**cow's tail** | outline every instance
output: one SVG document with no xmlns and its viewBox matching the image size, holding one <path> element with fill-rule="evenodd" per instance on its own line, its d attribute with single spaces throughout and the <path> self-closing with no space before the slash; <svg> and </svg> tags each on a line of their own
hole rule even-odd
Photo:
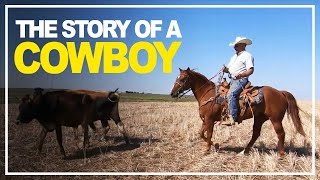
<svg viewBox="0 0 320 180">
<path fill-rule="evenodd" d="M 299 133 L 305 137 L 306 135 L 304 130 L 303 129 L 301 119 L 299 113 L 299 108 L 297 104 L 296 100 L 292 94 L 286 91 L 281 91 L 282 93 L 286 98 L 288 103 L 287 112 L 288 116 L 290 116 L 297 131 Z"/>
</svg>

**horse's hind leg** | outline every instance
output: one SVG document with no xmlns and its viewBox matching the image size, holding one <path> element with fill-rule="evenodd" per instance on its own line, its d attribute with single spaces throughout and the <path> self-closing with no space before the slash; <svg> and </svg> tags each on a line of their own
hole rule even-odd
<svg viewBox="0 0 320 180">
<path fill-rule="evenodd" d="M 255 118 L 254 124 L 253 127 L 253 132 L 252 137 L 250 141 L 246 147 L 243 152 L 244 154 L 248 154 L 250 151 L 253 145 L 260 135 L 261 131 L 261 128 L 263 124 L 266 120 L 266 119 L 259 118 Z"/>
<path fill-rule="evenodd" d="M 282 123 L 281 121 L 274 121 L 272 118 L 271 121 L 272 123 L 279 140 L 278 141 L 278 147 L 280 156 L 284 156 L 285 154 L 284 144 L 285 138 L 285 133 L 283 128 Z"/>
</svg>

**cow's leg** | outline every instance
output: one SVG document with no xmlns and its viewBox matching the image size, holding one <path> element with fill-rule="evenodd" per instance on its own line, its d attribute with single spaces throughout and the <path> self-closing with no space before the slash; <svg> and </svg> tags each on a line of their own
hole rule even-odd
<svg viewBox="0 0 320 180">
<path fill-rule="evenodd" d="M 130 142 L 128 138 L 127 134 L 124 127 L 124 124 L 121 122 L 119 113 L 118 108 L 118 104 L 116 104 L 113 109 L 111 113 L 110 114 L 111 120 L 112 118 L 115 122 L 119 130 L 122 134 L 126 143 L 126 144 L 130 144 Z"/>
<path fill-rule="evenodd" d="M 108 123 L 108 120 L 106 119 L 104 120 L 100 120 L 102 125 L 103 131 L 103 137 L 101 137 L 105 140 L 107 140 L 107 134 L 110 129 L 110 127 Z"/>
<path fill-rule="evenodd" d="M 62 131 L 61 126 L 57 126 L 56 129 L 56 135 L 60 150 L 60 152 L 64 159 L 66 158 L 65 152 L 64 148 L 62 144 Z"/>
<path fill-rule="evenodd" d="M 113 119 L 115 122 L 119 130 L 122 134 L 126 143 L 126 144 L 130 144 L 130 142 L 128 138 L 127 134 L 125 130 L 124 125 L 121 121 L 119 117 L 120 116 L 116 117 Z"/>
<path fill-rule="evenodd" d="M 43 145 L 44 140 L 48 132 L 47 129 L 46 130 L 43 126 L 39 136 L 38 146 L 38 150 L 37 154 L 39 155 L 41 153 Z"/>
<path fill-rule="evenodd" d="M 83 134 L 84 132 L 84 138 L 83 147 L 84 155 L 86 155 L 86 151 L 87 147 L 89 147 L 88 131 L 88 124 L 84 123 L 83 125 L 82 123 Z"/>
<path fill-rule="evenodd" d="M 124 124 L 120 121 L 115 123 L 118 125 L 117 126 L 119 130 L 122 134 L 126 143 L 126 144 L 130 144 L 130 142 L 124 127 Z"/>
<path fill-rule="evenodd" d="M 97 136 L 97 129 L 94 123 L 95 122 L 91 122 L 90 124 L 89 122 L 89 126 L 94 132 L 93 138 L 95 139 Z"/>
</svg>

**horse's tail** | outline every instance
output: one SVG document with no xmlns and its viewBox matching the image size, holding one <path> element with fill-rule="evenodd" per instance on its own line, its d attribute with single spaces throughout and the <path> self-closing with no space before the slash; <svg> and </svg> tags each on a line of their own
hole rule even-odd
<svg viewBox="0 0 320 180">
<path fill-rule="evenodd" d="M 290 116 L 296 129 L 301 135 L 306 136 L 306 135 L 303 129 L 301 119 L 299 113 L 299 108 L 296 101 L 295 97 L 290 93 L 286 91 L 281 91 L 282 93 L 286 98 L 288 103 L 287 112 L 288 116 Z"/>
</svg>

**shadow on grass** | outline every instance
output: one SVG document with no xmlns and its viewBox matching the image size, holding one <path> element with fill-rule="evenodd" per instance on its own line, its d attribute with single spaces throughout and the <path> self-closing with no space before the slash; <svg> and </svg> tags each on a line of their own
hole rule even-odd
<svg viewBox="0 0 320 180">
<path fill-rule="evenodd" d="M 83 159 L 84 157 L 88 158 L 112 152 L 120 152 L 133 150 L 138 148 L 142 145 L 140 144 L 148 142 L 152 143 L 156 142 L 160 142 L 160 140 L 159 139 L 141 138 L 136 137 L 134 138 L 130 138 L 130 144 L 126 144 L 124 141 L 122 136 L 118 136 L 116 137 L 108 137 L 108 140 L 113 140 L 116 145 L 107 145 L 96 147 L 91 148 L 89 147 L 86 152 L 86 156 L 84 156 L 84 153 L 82 149 L 74 152 L 71 155 L 67 156 L 65 160 L 70 160 Z M 116 144 L 120 142 L 122 143 L 118 144 Z"/>
<path fill-rule="evenodd" d="M 312 156 L 312 152 L 311 148 L 305 147 L 298 147 L 288 146 L 284 148 L 286 153 L 292 152 L 290 153 L 297 153 L 295 154 L 299 157 L 303 157 Z M 256 149 L 257 149 L 258 152 L 263 154 L 266 153 L 266 154 L 277 153 L 279 149 L 275 148 L 270 148 L 266 147 L 264 143 L 260 143 L 259 145 L 255 146 L 252 147 Z M 235 146 L 225 146 L 227 147 L 222 147 L 221 146 L 220 151 L 224 151 L 229 152 L 239 153 L 244 150 L 245 147 Z M 316 155 L 316 159 L 319 159 L 319 155 L 317 153 Z"/>
<path fill-rule="evenodd" d="M 137 142 L 138 144 L 145 143 L 149 143 L 160 142 L 160 140 L 156 138 L 152 138 L 146 137 L 147 138 L 132 137 L 130 138 L 129 136 L 129 141 L 132 143 L 136 144 Z M 111 140 L 115 142 L 115 143 L 124 142 L 124 138 L 121 136 L 110 136 L 109 135 L 108 140 Z"/>
</svg>

